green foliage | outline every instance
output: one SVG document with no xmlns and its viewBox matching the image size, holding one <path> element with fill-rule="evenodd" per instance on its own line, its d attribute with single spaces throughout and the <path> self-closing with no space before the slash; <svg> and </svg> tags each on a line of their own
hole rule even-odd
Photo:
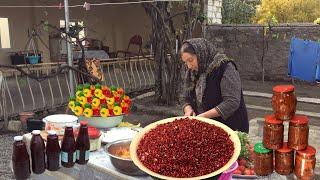
<svg viewBox="0 0 320 180">
<path fill-rule="evenodd" d="M 307 22 L 312 22 L 319 17 L 320 17 L 320 11 L 319 0 L 262 0 L 262 1 L 261 5 L 257 7 L 256 17 L 254 19 L 255 22 L 261 24 L 267 24 L 274 18 L 280 23 L 284 23 Z"/>
<path fill-rule="evenodd" d="M 222 3 L 222 23 L 225 24 L 244 24 L 251 23 L 252 18 L 255 16 L 255 6 L 254 4 L 250 4 L 240 0 L 223 0 Z"/>
<path fill-rule="evenodd" d="M 244 158 L 249 159 L 250 153 L 250 151 L 248 147 L 250 143 L 249 140 L 249 135 L 246 133 L 238 131 L 236 131 L 240 141 L 241 145 L 241 149 L 239 157 L 243 157 Z"/>
</svg>

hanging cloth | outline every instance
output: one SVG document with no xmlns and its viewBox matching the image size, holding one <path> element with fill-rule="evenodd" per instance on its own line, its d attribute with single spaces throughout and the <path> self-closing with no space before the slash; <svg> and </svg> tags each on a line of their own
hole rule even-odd
<svg viewBox="0 0 320 180">
<path fill-rule="evenodd" d="M 288 69 L 288 75 L 294 78 L 314 83 L 317 81 L 320 82 L 320 43 L 308 40 L 304 40 L 296 38 L 292 38 L 291 43 L 289 56 Z"/>
</svg>

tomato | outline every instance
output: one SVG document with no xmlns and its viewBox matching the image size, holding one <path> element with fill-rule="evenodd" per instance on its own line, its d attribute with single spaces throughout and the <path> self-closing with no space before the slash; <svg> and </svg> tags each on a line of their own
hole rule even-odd
<svg viewBox="0 0 320 180">
<path fill-rule="evenodd" d="M 238 169 L 237 169 L 232 173 L 235 174 L 241 175 L 243 173 Z"/>
<path fill-rule="evenodd" d="M 245 166 L 240 165 L 237 169 L 241 171 L 242 172 L 244 172 L 245 168 L 246 170 Z"/>
<path fill-rule="evenodd" d="M 247 162 L 245 159 L 242 158 L 238 160 L 239 165 L 242 166 L 246 166 Z"/>
</svg>

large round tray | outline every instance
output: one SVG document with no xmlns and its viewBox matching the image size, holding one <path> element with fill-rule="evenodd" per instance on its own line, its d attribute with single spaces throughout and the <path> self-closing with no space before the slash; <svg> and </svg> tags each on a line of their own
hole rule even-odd
<svg viewBox="0 0 320 180">
<path fill-rule="evenodd" d="M 201 176 L 189 178 L 175 178 L 161 175 L 150 170 L 142 164 L 137 155 L 137 148 L 141 139 L 142 139 L 145 134 L 158 125 L 174 121 L 176 119 L 187 118 L 185 117 L 173 117 L 167 119 L 161 120 L 153 123 L 147 126 L 136 135 L 132 141 L 130 147 L 130 155 L 132 159 L 136 166 L 137 166 L 143 171 L 154 177 L 162 179 L 179 180 L 177 179 L 190 180 L 194 180 L 205 179 L 213 177 L 225 171 L 230 168 L 233 163 L 237 160 L 240 153 L 241 147 L 240 141 L 237 134 L 232 129 L 225 125 L 217 121 L 210 119 L 199 117 L 192 117 L 190 118 L 194 119 L 211 124 L 212 124 L 223 129 L 224 130 L 230 135 L 230 139 L 233 141 L 234 145 L 234 152 L 230 160 L 224 166 L 217 170 L 209 174 Z"/>
</svg>

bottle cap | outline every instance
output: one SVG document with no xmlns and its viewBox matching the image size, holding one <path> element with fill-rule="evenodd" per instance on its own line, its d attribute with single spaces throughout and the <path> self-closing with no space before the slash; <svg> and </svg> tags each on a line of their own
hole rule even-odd
<svg viewBox="0 0 320 180">
<path fill-rule="evenodd" d="M 67 122 L 66 127 L 73 127 L 73 124 L 69 123 L 68 124 Z"/>
<path fill-rule="evenodd" d="M 22 141 L 23 140 L 23 136 L 15 136 L 14 139 L 14 141 Z"/>
<path fill-rule="evenodd" d="M 56 131 L 54 130 L 49 130 L 48 133 L 50 135 L 56 135 Z"/>
<path fill-rule="evenodd" d="M 39 135 L 41 131 L 39 130 L 33 130 L 32 133 L 34 135 Z"/>
</svg>

